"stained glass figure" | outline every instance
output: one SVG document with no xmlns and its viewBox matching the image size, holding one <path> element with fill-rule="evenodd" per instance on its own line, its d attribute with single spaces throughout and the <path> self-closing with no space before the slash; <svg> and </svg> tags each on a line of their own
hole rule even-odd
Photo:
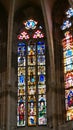
<svg viewBox="0 0 73 130">
<path fill-rule="evenodd" d="M 44 37 L 43 27 L 40 25 L 37 24 L 39 23 L 33 20 L 34 19 L 30 19 L 25 22 L 24 23 L 24 29 L 17 37 L 19 41 L 18 45 L 17 43 L 18 49 L 17 48 L 18 56 L 18 76 L 18 96 L 17 113 L 17 126 L 26 126 L 28 123 L 28 126 L 45 125 L 47 125 L 47 120 L 46 99 L 46 54 L 45 56 L 46 50 L 46 45 L 44 39 L 45 35 Z M 65 59 L 65 65 L 67 61 Z"/>
<path fill-rule="evenodd" d="M 36 115 L 36 104 L 34 102 L 32 108 L 31 106 L 28 102 L 28 114 L 29 116 L 34 115 Z M 31 104 L 32 104 L 32 103 L 31 102 Z"/>
<path fill-rule="evenodd" d="M 41 101 L 41 102 L 38 103 L 39 110 L 38 117 L 39 115 L 38 122 L 40 124 L 45 125 L 47 121 L 46 118 L 46 102 Z"/>
<path fill-rule="evenodd" d="M 18 125 L 18 126 L 22 126 L 25 125 L 25 104 L 21 102 L 22 103 L 18 103 L 17 114 L 18 114 L 17 118 L 18 116 L 17 120 L 18 118 L 18 123 L 17 121 Z"/>
<path fill-rule="evenodd" d="M 28 65 L 32 65 L 30 66 L 36 65 L 36 56 L 31 55 L 29 56 L 28 57 Z"/>
</svg>

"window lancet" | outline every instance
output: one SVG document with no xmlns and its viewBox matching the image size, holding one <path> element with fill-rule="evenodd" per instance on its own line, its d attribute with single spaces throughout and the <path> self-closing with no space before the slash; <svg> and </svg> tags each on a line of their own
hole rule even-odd
<svg viewBox="0 0 73 130">
<path fill-rule="evenodd" d="M 71 27 L 73 23 L 70 18 L 73 17 L 73 9 L 71 8 L 69 8 L 67 12 L 66 10 L 67 19 L 68 23 L 67 21 L 65 25 L 65 22 L 61 27 L 62 30 L 64 30 L 64 35 L 66 37 L 62 40 L 63 50 L 63 54 L 64 68 L 64 77 L 65 91 L 65 101 L 66 115 L 66 119 L 67 121 L 72 120 L 73 120 L 73 37 L 71 33 Z"/>
<path fill-rule="evenodd" d="M 46 50 L 46 45 L 45 36 L 42 28 L 37 28 L 42 26 L 38 26 L 39 24 L 39 22 L 37 22 L 31 19 L 30 19 L 25 22 L 24 23 L 25 29 L 17 36 L 18 40 L 17 46 L 18 48 L 18 52 L 17 50 L 18 56 L 18 96 L 17 113 L 17 126 L 26 126 L 28 123 L 28 126 L 45 125 L 47 125 L 47 115 L 46 90 L 46 54 L 45 56 Z"/>
</svg>

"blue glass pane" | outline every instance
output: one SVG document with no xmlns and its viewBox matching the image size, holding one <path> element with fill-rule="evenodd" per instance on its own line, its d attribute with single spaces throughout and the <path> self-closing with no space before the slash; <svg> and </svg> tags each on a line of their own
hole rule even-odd
<svg viewBox="0 0 73 130">
<path fill-rule="evenodd" d="M 20 84 L 24 84 L 25 80 L 25 77 L 22 73 L 19 77 L 19 82 Z"/>
<path fill-rule="evenodd" d="M 44 45 L 45 44 L 44 41 L 39 41 L 38 40 L 37 45 Z"/>
<path fill-rule="evenodd" d="M 69 20 L 65 20 L 67 21 L 64 21 L 62 26 L 61 27 L 62 30 L 65 30 L 66 28 L 70 28 L 72 24 Z"/>
<path fill-rule="evenodd" d="M 39 77 L 39 82 L 44 82 L 45 78 L 45 77 L 42 73 Z"/>
<path fill-rule="evenodd" d="M 69 57 L 69 58 L 64 59 L 64 65 L 68 65 L 73 63 L 73 57 Z"/>
<path fill-rule="evenodd" d="M 45 102 L 46 104 L 46 95 L 39 95 L 38 97 L 38 101 L 41 102 Z"/>
<path fill-rule="evenodd" d="M 18 66 L 26 66 L 24 65 L 26 64 L 25 57 L 21 56 L 19 57 L 18 58 Z"/>
<path fill-rule="evenodd" d="M 68 105 L 69 107 L 73 106 L 73 91 L 71 89 L 68 96 Z"/>
<path fill-rule="evenodd" d="M 45 56 L 38 56 L 38 65 L 45 65 Z"/>
<path fill-rule="evenodd" d="M 25 102 L 25 96 L 18 96 L 18 102 L 22 103 Z"/>
<path fill-rule="evenodd" d="M 19 45 L 17 46 L 26 46 L 26 44 L 22 42 L 17 44 Z"/>
<path fill-rule="evenodd" d="M 40 54 L 44 54 L 45 52 L 45 46 L 43 45 L 38 45 L 37 48 L 37 53 Z"/>
<path fill-rule="evenodd" d="M 69 57 L 73 55 L 73 51 L 71 50 L 66 50 L 64 53 L 64 57 Z"/>
<path fill-rule="evenodd" d="M 73 70 L 73 65 L 71 64 L 69 65 L 64 67 L 64 69 L 65 73 L 66 73 Z"/>
<path fill-rule="evenodd" d="M 22 56 L 26 55 L 26 47 L 25 46 L 23 47 L 18 47 L 18 55 L 22 55 L 20 54 L 24 55 Z"/>
<path fill-rule="evenodd" d="M 29 116 L 28 119 L 28 126 L 32 126 L 36 125 L 36 116 Z"/>
<path fill-rule="evenodd" d="M 70 7 L 66 13 L 67 14 L 67 18 L 69 18 L 73 16 L 73 9 L 71 8 Z"/>
</svg>

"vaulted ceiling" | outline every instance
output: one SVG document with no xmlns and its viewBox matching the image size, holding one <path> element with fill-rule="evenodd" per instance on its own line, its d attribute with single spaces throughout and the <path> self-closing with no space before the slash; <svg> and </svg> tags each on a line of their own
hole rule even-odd
<svg viewBox="0 0 73 130">
<path fill-rule="evenodd" d="M 40 0 L 15 0 L 15 11 L 19 10 L 17 9 L 24 7 L 22 6 L 28 3 L 30 3 L 40 6 Z M 8 12 L 9 10 L 10 0 L 0 0 L 3 5 Z M 53 6 L 55 1 L 58 1 L 56 0 L 48 0 L 49 3 L 52 9 L 52 5 Z"/>
</svg>

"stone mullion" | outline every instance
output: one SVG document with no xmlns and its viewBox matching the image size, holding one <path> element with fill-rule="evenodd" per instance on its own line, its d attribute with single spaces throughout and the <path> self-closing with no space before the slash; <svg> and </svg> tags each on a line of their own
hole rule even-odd
<svg viewBox="0 0 73 130">
<path fill-rule="evenodd" d="M 51 107 L 50 105 L 48 109 L 52 109 L 52 122 L 53 126 L 52 126 L 54 129 L 55 130 L 57 125 L 56 116 L 55 118 L 56 112 L 56 100 L 55 85 L 55 70 L 54 55 L 54 51 L 53 40 L 52 29 L 52 25 L 49 25 L 52 23 L 51 12 L 49 2 L 48 0 L 41 0 L 42 9 L 44 17 L 45 24 L 46 28 L 47 39 L 47 43 L 49 48 L 49 53 L 50 67 L 51 72 L 50 77 L 51 80 L 50 83 L 49 87 L 51 88 L 51 93 L 52 97 L 51 101 L 52 105 Z"/>
<path fill-rule="evenodd" d="M 57 48 L 58 51 L 57 56 L 57 60 L 58 58 L 57 62 L 58 60 L 57 65 L 57 97 L 58 111 L 58 124 L 59 126 L 62 122 L 62 104 L 61 93 L 62 95 L 61 86 L 62 88 L 60 79 L 61 73 L 60 74 L 61 71 L 61 67 L 60 69 L 61 65 L 61 59 L 60 54 L 61 56 L 60 52 L 61 53 L 60 49 L 61 49 L 59 44 L 61 43 L 58 43 Z"/>
</svg>

